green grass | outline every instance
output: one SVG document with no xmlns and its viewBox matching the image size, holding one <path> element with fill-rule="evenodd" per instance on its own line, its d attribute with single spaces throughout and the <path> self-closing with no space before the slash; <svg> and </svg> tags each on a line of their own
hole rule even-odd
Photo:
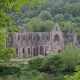
<svg viewBox="0 0 80 80">
<path fill-rule="evenodd" d="M 28 61 L 32 58 L 11 58 L 10 61 Z"/>
</svg>

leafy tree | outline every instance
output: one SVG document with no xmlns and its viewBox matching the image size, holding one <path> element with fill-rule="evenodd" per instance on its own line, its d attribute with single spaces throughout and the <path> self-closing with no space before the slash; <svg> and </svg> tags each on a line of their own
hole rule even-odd
<svg viewBox="0 0 80 80">
<path fill-rule="evenodd" d="M 50 20 L 46 20 L 44 23 L 45 29 L 46 27 L 46 32 L 50 32 L 52 29 L 54 25 L 54 22 Z"/>
<path fill-rule="evenodd" d="M 75 67 L 76 71 L 74 74 L 75 75 L 70 76 L 66 75 L 65 78 L 65 80 L 79 80 L 80 78 L 80 65 Z"/>
<path fill-rule="evenodd" d="M 62 9 L 62 13 L 64 14 L 65 13 L 72 14 L 73 17 L 75 17 L 79 15 L 80 5 L 80 3 L 72 3 L 74 4 L 69 4 L 65 5 Z"/>
<path fill-rule="evenodd" d="M 23 25 L 26 30 L 27 31 L 28 31 L 32 32 L 33 30 L 32 26 L 31 25 L 29 21 L 27 24 L 23 24 Z"/>
<path fill-rule="evenodd" d="M 8 31 L 11 32 L 18 32 L 18 28 L 15 26 L 13 26 L 9 28 Z"/>
<path fill-rule="evenodd" d="M 40 67 L 44 58 L 42 57 L 35 57 L 27 62 L 30 64 L 28 66 L 30 71 L 31 70 L 38 70 L 39 72 L 40 68 Z"/>
<path fill-rule="evenodd" d="M 52 16 L 51 15 L 48 11 L 42 11 L 39 15 L 40 18 L 45 21 L 46 20 L 51 20 Z"/>
<path fill-rule="evenodd" d="M 40 28 L 42 24 L 42 23 L 41 19 L 40 19 L 36 17 L 35 17 L 30 20 L 31 27 L 32 25 L 33 32 L 39 32 Z"/>
<path fill-rule="evenodd" d="M 42 32 L 46 32 L 46 27 L 43 25 L 41 26 L 39 31 Z"/>
<path fill-rule="evenodd" d="M 55 16 L 53 20 L 56 22 L 60 22 L 64 20 L 64 16 L 62 14 L 59 14 L 55 15 Z"/>
<path fill-rule="evenodd" d="M 56 53 L 55 54 L 51 54 L 45 57 L 43 61 L 41 66 L 41 70 L 45 71 L 49 71 L 54 72 L 52 73 L 59 72 L 61 70 L 63 62 L 62 63 L 62 59 L 60 55 L 61 54 Z"/>
<path fill-rule="evenodd" d="M 65 49 L 65 50 L 62 51 L 61 55 L 63 60 L 64 68 L 65 69 L 69 71 L 73 71 L 76 65 L 78 65 L 80 63 L 80 59 L 79 55 L 80 53 L 80 49 L 77 47 L 73 47 L 69 45 L 67 45 Z"/>
<path fill-rule="evenodd" d="M 38 3 L 44 1 L 42 0 L 38 0 L 40 1 L 36 0 L 10 0 L 12 1 L 8 0 L 1 0 L 0 5 L 0 29 L 2 28 L 5 27 L 6 29 L 8 25 L 8 28 L 11 24 L 11 19 L 7 14 L 7 12 L 11 10 L 16 11 L 20 11 L 20 8 L 26 1 L 27 3 L 30 7 L 34 6 L 35 3 L 38 2 Z M 0 31 L 0 60 L 6 62 L 9 60 L 10 60 L 10 54 L 15 53 L 15 50 L 11 48 L 5 48 L 6 38 L 5 32 L 4 34 L 1 30 Z M 14 26 L 13 29 L 9 28 L 10 31 L 14 31 Z M 16 27 L 15 29 L 17 30 Z"/>
<path fill-rule="evenodd" d="M 72 15 L 70 14 L 65 13 L 64 15 L 64 19 L 68 21 L 72 21 L 73 19 Z"/>
</svg>

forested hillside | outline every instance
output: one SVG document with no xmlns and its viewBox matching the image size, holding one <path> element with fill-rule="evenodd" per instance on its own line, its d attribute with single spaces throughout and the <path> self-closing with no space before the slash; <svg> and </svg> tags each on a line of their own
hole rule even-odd
<svg viewBox="0 0 80 80">
<path fill-rule="evenodd" d="M 51 28 L 52 30 L 54 24 L 56 23 L 60 23 L 59 24 L 64 33 L 67 33 L 68 30 L 72 25 L 76 31 L 78 35 L 78 39 L 80 43 L 80 0 L 45 0 L 42 4 L 38 5 L 35 5 L 35 7 L 30 9 L 30 7 L 29 9 L 26 3 L 21 9 L 21 12 L 20 12 L 16 14 L 15 12 L 11 12 L 10 15 L 14 20 L 13 24 L 17 26 L 24 26 L 26 29 L 26 31 L 33 31 L 38 32 L 36 31 L 42 32 L 47 31 L 51 31 Z"/>
</svg>

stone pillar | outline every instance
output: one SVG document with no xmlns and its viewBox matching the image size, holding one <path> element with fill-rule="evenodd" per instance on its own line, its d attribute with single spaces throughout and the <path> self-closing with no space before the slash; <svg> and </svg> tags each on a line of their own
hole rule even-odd
<svg viewBox="0 0 80 80">
<path fill-rule="evenodd" d="M 33 57 L 33 46 L 31 46 L 31 57 Z"/>
<path fill-rule="evenodd" d="M 44 48 L 44 52 L 43 56 L 45 56 L 45 45 Z"/>
<path fill-rule="evenodd" d="M 40 55 L 40 46 L 38 46 L 38 55 Z"/>
</svg>

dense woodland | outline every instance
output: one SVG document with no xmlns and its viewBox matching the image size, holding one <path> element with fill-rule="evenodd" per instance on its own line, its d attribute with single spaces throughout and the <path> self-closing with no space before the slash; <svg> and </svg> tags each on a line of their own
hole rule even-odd
<svg viewBox="0 0 80 80">
<path fill-rule="evenodd" d="M 14 48 L 5 48 L 6 39 L 7 37 L 5 34 L 5 30 L 9 31 L 13 33 L 14 31 L 18 31 L 17 26 L 18 27 L 24 26 L 27 32 L 28 31 L 32 31 L 37 32 L 37 31 L 41 32 L 48 31 L 48 33 L 52 29 L 54 24 L 56 23 L 60 23 L 59 24 L 64 33 L 68 33 L 67 32 L 72 25 L 74 29 L 75 29 L 78 35 L 78 40 L 80 43 L 80 31 L 79 33 L 80 27 L 80 22 L 79 24 L 80 18 L 80 0 L 46 0 L 42 3 L 41 3 L 44 0 L 2 0 L 0 2 L 0 80 L 80 80 L 80 48 L 71 46 L 70 44 L 65 47 L 65 48 L 66 49 L 59 53 L 50 53 L 49 55 L 45 56 L 37 56 L 29 59 L 23 59 L 27 62 L 22 64 L 10 64 L 9 62 L 15 61 L 21 63 L 18 61 L 24 61 L 20 58 L 12 58 L 11 56 L 11 52 L 14 56 L 16 52 Z M 19 11 L 21 6 L 22 6 L 21 10 L 20 12 L 16 12 Z M 25 5 L 24 3 L 27 1 L 27 2 Z M 12 18 L 12 19 L 9 17 L 10 15 Z M 34 8 L 31 7 L 35 6 L 34 7 Z M 41 4 L 39 4 L 40 2 Z M 17 27 L 15 27 L 16 25 Z"/>
<path fill-rule="evenodd" d="M 14 19 L 13 24 L 17 26 L 24 26 L 26 29 L 26 31 L 30 31 L 39 32 L 51 31 L 53 27 L 53 26 L 55 23 L 59 23 L 60 26 L 64 33 L 67 33 L 68 29 L 72 26 L 76 31 L 78 35 L 78 40 L 80 43 L 80 31 L 79 33 L 80 29 L 80 0 L 44 0 L 44 2 L 43 3 L 39 5 L 35 4 L 34 8 L 30 8 L 26 5 L 28 4 L 23 5 L 20 12 L 19 13 L 11 12 L 9 13 L 12 18 Z"/>
</svg>

